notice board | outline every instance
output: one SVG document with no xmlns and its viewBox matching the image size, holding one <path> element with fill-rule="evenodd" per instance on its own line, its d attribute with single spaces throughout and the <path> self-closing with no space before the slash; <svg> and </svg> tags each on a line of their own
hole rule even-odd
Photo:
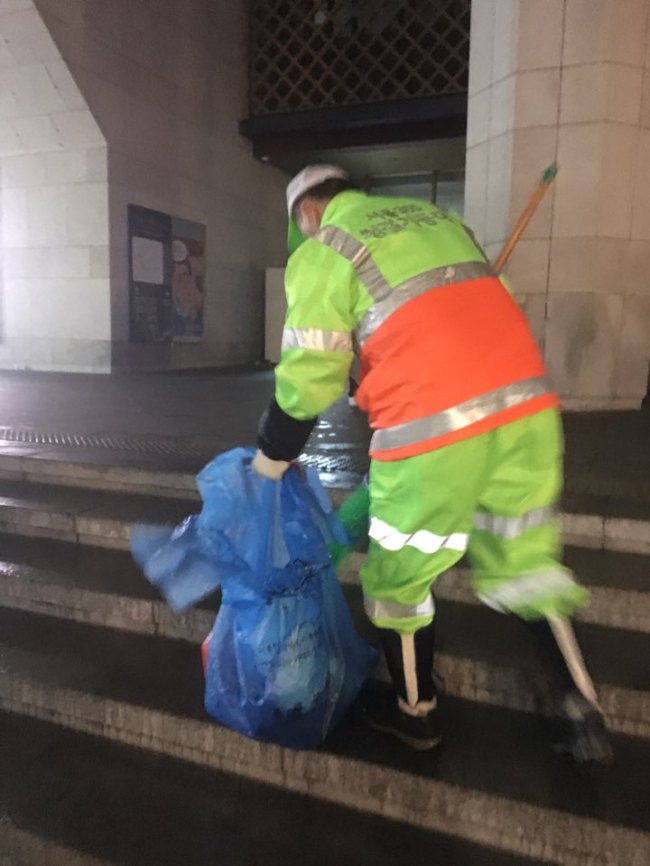
<svg viewBox="0 0 650 866">
<path fill-rule="evenodd" d="M 176 341 L 196 341 L 203 338 L 204 324 L 205 226 L 137 205 L 128 205 L 130 323 L 130 338 L 132 342 L 161 343 Z"/>
</svg>

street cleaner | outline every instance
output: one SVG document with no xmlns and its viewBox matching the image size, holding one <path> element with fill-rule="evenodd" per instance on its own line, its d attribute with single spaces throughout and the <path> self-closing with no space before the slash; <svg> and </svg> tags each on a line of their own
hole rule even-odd
<svg viewBox="0 0 650 866">
<path fill-rule="evenodd" d="M 304 446 L 320 414 L 344 394 L 355 353 L 361 366 L 356 403 L 367 414 L 373 433 L 371 442 L 369 551 L 360 573 L 366 612 L 376 628 L 392 682 L 391 692 L 369 689 L 362 708 L 369 724 L 422 751 L 435 747 L 442 738 L 434 679 L 435 607 L 432 591 L 436 578 L 467 553 L 471 565 L 473 590 L 489 607 L 521 618 L 537 642 L 548 670 L 560 734 L 555 745 L 579 761 L 605 761 L 611 756 L 601 712 L 569 618 L 589 597 L 561 561 L 560 529 L 554 511 L 562 486 L 563 441 L 557 396 L 547 384 L 544 363 L 524 316 L 460 219 L 420 200 L 369 196 L 354 188 L 344 169 L 316 164 L 303 169 L 287 186 L 291 254 L 286 271 L 287 315 L 273 401 L 262 419 L 254 468 L 269 478 L 280 479 Z"/>
</svg>

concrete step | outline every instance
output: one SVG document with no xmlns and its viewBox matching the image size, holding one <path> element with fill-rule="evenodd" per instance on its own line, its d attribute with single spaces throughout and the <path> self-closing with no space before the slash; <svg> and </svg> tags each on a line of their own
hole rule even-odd
<svg viewBox="0 0 650 866">
<path fill-rule="evenodd" d="M 218 452 L 247 441 L 256 425 L 241 427 L 240 437 L 233 430 L 226 436 L 174 436 L 138 436 L 54 433 L 30 428 L 0 428 L 0 478 L 110 490 L 177 497 L 181 490 L 193 494 L 194 475 Z M 585 431 L 570 430 L 565 466 L 565 487 L 568 493 L 606 496 L 647 502 L 650 498 L 650 478 L 646 470 L 645 448 L 647 440 L 642 413 L 624 420 L 620 417 L 591 416 L 582 413 L 564 417 L 570 429 L 577 423 L 600 430 L 596 439 Z M 301 461 L 318 469 L 325 486 L 346 489 L 357 485 L 368 469 L 367 448 L 369 433 L 361 417 L 350 416 L 347 405 L 342 402 L 323 418 L 305 448 Z M 621 441 L 627 442 L 627 450 L 621 450 Z M 352 417 L 359 422 L 349 426 Z"/>
<path fill-rule="evenodd" d="M 204 462 L 196 458 L 175 464 L 176 472 L 162 469 L 159 455 L 120 453 L 118 466 L 115 454 L 108 451 L 95 450 L 84 459 L 72 447 L 46 451 L 17 446 L 0 450 L 0 479 L 32 485 L 44 485 L 155 497 L 176 500 L 185 499 L 194 504 L 200 501 L 194 477 Z M 592 547 L 650 552 L 650 503 L 647 498 L 627 494 L 623 486 L 620 496 L 570 492 L 565 494 L 562 508 L 567 541 Z M 350 483 L 341 472 L 325 473 L 321 475 L 337 506 L 348 494 Z M 568 490 L 576 489 L 576 484 L 568 484 Z M 311 455 L 305 454 L 305 460 L 309 463 Z"/>
<path fill-rule="evenodd" d="M 568 494 L 563 497 L 561 507 L 564 535 L 566 543 L 605 549 L 644 553 L 650 553 L 650 501 L 595 495 L 580 495 Z"/>
<path fill-rule="evenodd" d="M 53 538 L 125 549 L 129 546 L 131 526 L 136 522 L 176 523 L 188 514 L 200 510 L 198 501 L 190 499 L 127 494 L 17 481 L 3 481 L 0 500 L 0 531 Z M 650 552 L 650 504 L 592 496 L 566 497 L 562 518 L 566 543 L 589 547 L 644 553 Z M 341 499 L 341 491 L 336 491 L 336 498 Z"/>
<path fill-rule="evenodd" d="M 614 734 L 615 763 L 604 775 L 592 778 L 551 753 L 544 741 L 539 719 L 532 715 L 446 696 L 444 703 L 446 746 L 436 754 L 415 754 L 366 729 L 353 715 L 316 752 L 297 752 L 250 741 L 207 720 L 202 707 L 203 685 L 197 649 L 188 643 L 59 621 L 54 618 L 6 610 L 0 613 L 1 710 L 50 722 L 67 728 L 286 789 L 490 847 L 521 857 L 535 857 L 565 866 L 605 863 L 646 864 L 648 851 L 647 766 L 650 755 L 650 741 Z"/>
<path fill-rule="evenodd" d="M 95 449 L 84 458 L 77 449 L 62 449 L 36 452 L 33 448 L 16 446 L 10 449 L 4 448 L 0 451 L 0 480 L 16 481 L 119 493 L 146 495 L 176 499 L 184 498 L 195 501 L 200 500 L 194 478 L 205 462 L 197 459 L 186 461 L 188 471 L 162 469 L 160 457 L 143 454 L 116 453 Z"/>
<path fill-rule="evenodd" d="M 34 537 L 28 543 L 22 535 L 0 535 L 0 604 L 92 623 L 195 640 L 204 633 L 206 613 L 199 610 L 182 617 L 175 616 L 145 579 L 127 552 Z M 591 591 L 591 603 L 576 615 L 579 621 L 596 625 L 650 633 L 649 559 L 644 555 L 578 548 L 566 548 L 565 561 Z M 469 569 L 462 564 L 438 578 L 435 587 L 437 601 L 453 601 L 469 605 L 482 605 L 471 589 Z M 343 585 L 359 585 L 358 571 L 364 555 L 352 554 L 338 571 Z"/>
<path fill-rule="evenodd" d="M 566 547 L 564 553 L 564 562 L 589 589 L 591 597 L 588 606 L 578 612 L 576 617 L 579 621 L 617 628 L 646 632 L 650 632 L 650 559 L 648 555 L 578 547 Z M 444 599 L 474 605 L 483 605 L 471 588 L 471 570 L 464 559 L 460 564 L 439 577 L 434 586 L 435 599 Z M 357 582 L 359 571 L 364 559 L 364 553 L 353 553 L 345 560 L 339 570 L 339 578 L 342 583 Z"/>
<path fill-rule="evenodd" d="M 0 480 L 25 482 L 122 493 L 200 500 L 196 485 L 196 474 L 211 460 L 207 454 L 202 458 L 163 458 L 159 455 L 74 448 L 40 449 L 25 445 L 3 446 L 0 440 Z M 317 468 L 324 486 L 336 490 L 342 498 L 361 482 L 367 468 L 364 461 L 364 472 L 343 471 L 335 467 L 344 459 L 341 455 L 350 454 L 350 447 L 336 445 L 309 451 L 300 457 L 301 462 Z M 351 454 L 358 454 L 358 450 L 353 450 Z"/>
<path fill-rule="evenodd" d="M 78 622 L 199 643 L 211 629 L 218 606 L 218 596 L 181 615 L 175 615 L 139 573 L 127 554 L 46 541 L 24 547 L 21 555 L 19 539 L 8 539 L 7 547 L 15 549 L 11 561 L 0 562 L 0 606 L 5 609 L 35 613 Z M 437 614 L 439 651 L 436 664 L 448 693 L 466 699 L 535 713 L 545 699 L 544 679 L 528 635 L 516 619 L 498 614 L 488 608 L 455 600 L 453 591 L 448 597 L 442 589 L 447 578 L 457 579 L 455 573 L 441 578 Z M 650 632 L 600 626 L 578 621 L 576 628 L 592 673 L 598 684 L 601 703 L 613 730 L 650 738 L 650 681 L 645 660 L 650 654 Z M 358 630 L 370 641 L 376 640 L 364 612 L 360 587 L 349 572 L 343 588 Z M 650 595 L 638 593 L 647 607 Z"/>
<path fill-rule="evenodd" d="M 201 506 L 186 499 L 174 499 L 140 495 L 131 495 L 17 482 L 7 481 L 2 484 L 2 496 L 0 500 L 0 531 L 16 533 L 22 535 L 52 538 L 80 543 L 128 549 L 132 524 L 148 520 L 163 523 L 175 524 L 194 511 L 199 511 Z"/>
<path fill-rule="evenodd" d="M 83 866 L 117 864 L 124 866 L 252 866 L 286 866 L 307 861 L 311 866 L 330 866 L 334 863 L 374 866 L 385 861 L 385 851 L 390 849 L 392 866 L 416 866 L 430 863 L 433 852 L 443 863 L 467 866 L 517 866 L 518 858 L 462 839 L 425 830 L 218 771 L 195 767 L 184 762 L 134 750 L 99 737 L 70 732 L 55 725 L 0 713 L 0 807 L 6 815 L 0 827 L 2 852 L 21 866 Z M 528 866 L 543 866 L 543 860 L 534 860 Z"/>
</svg>

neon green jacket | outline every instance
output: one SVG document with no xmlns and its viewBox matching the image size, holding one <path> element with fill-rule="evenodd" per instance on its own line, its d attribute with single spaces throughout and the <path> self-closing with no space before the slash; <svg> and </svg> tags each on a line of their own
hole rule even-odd
<svg viewBox="0 0 650 866">
<path fill-rule="evenodd" d="M 361 280 L 351 261 L 331 246 L 313 237 L 303 242 L 289 260 L 285 277 L 285 286 L 288 306 L 280 365 L 276 369 L 276 400 L 283 410 L 298 420 L 317 417 L 344 394 L 350 369 L 354 359 L 353 342 L 354 331 L 373 304 L 373 298 Z M 409 277 L 436 265 L 445 265 L 454 260 L 483 260 L 482 253 L 466 235 L 461 223 L 433 206 L 417 200 L 370 196 L 354 191 L 339 193 L 329 204 L 322 215 L 321 230 L 336 226 L 370 248 L 373 257 L 391 285 L 398 285 Z M 460 228 L 443 248 L 420 255 L 414 244 L 411 252 L 400 241 L 399 233 L 395 237 L 396 243 L 389 241 L 388 234 L 400 229 L 400 209 L 413 208 L 421 215 L 420 232 L 425 239 L 433 219 L 450 221 Z M 385 216 L 386 211 L 395 213 L 395 217 Z M 367 236 L 368 227 L 376 236 Z"/>
<path fill-rule="evenodd" d="M 376 432 L 370 454 L 377 459 L 399 459 L 452 443 L 555 404 L 544 380 L 544 366 L 525 319 L 459 218 L 419 200 L 376 197 L 350 190 L 337 195 L 326 207 L 317 236 L 305 241 L 290 258 L 284 278 L 288 304 L 280 363 L 276 369 L 276 414 L 303 423 L 318 416 L 344 394 L 356 349 L 361 369 L 357 401 Z"/>
</svg>

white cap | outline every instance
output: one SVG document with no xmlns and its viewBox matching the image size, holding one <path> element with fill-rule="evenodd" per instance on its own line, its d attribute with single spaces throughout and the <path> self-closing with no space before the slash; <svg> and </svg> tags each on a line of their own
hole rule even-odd
<svg viewBox="0 0 650 866">
<path fill-rule="evenodd" d="M 288 213 L 291 218 L 292 211 L 293 207 L 299 198 L 311 189 L 329 179 L 338 178 L 347 180 L 349 176 L 345 170 L 338 166 L 326 164 L 314 164 L 306 167 L 297 174 L 288 184 L 286 193 Z"/>
</svg>

